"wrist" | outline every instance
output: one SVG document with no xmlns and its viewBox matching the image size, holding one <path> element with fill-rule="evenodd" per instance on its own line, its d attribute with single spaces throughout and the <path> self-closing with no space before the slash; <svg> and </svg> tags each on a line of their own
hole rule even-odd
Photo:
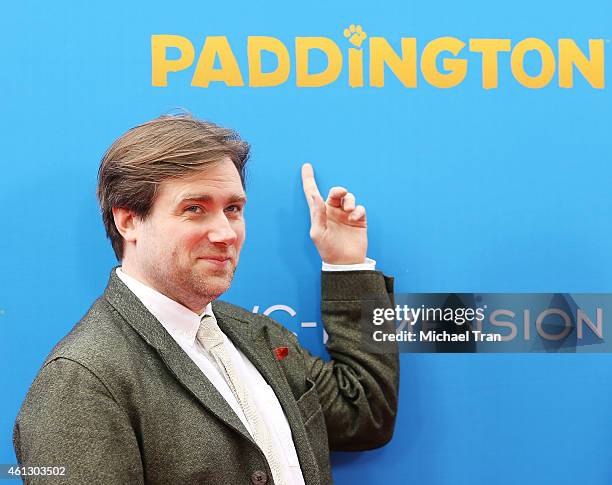
<svg viewBox="0 0 612 485">
<path fill-rule="evenodd" d="M 339 259 L 328 258 L 322 259 L 322 263 L 330 265 L 346 265 L 361 264 L 365 263 L 366 259 L 365 257 L 361 258 L 337 258 Z"/>
<path fill-rule="evenodd" d="M 370 258 L 365 257 L 363 263 L 349 264 L 330 264 L 322 261 L 322 271 L 352 271 L 367 270 L 374 271 L 376 268 L 376 261 Z"/>
</svg>

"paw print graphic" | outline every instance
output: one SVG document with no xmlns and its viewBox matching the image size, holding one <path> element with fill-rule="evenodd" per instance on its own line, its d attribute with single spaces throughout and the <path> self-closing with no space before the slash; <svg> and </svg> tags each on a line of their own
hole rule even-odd
<svg viewBox="0 0 612 485">
<path fill-rule="evenodd" d="M 362 43 L 366 39 L 367 35 L 362 29 L 361 25 L 356 25 L 352 24 L 344 30 L 344 36 L 348 39 L 350 43 L 357 47 L 361 48 Z"/>
</svg>

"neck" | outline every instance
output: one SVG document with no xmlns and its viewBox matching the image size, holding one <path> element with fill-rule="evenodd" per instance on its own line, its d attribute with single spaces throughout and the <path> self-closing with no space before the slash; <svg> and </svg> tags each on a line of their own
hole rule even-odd
<svg viewBox="0 0 612 485">
<path fill-rule="evenodd" d="M 180 295 L 176 294 L 168 288 L 161 287 L 149 279 L 143 272 L 139 271 L 137 267 L 125 259 L 121 261 L 121 271 L 131 277 L 150 288 L 158 292 L 189 309 L 194 313 L 198 315 L 202 314 L 206 307 L 212 300 L 208 300 L 202 301 L 202 299 L 183 297 Z"/>
</svg>

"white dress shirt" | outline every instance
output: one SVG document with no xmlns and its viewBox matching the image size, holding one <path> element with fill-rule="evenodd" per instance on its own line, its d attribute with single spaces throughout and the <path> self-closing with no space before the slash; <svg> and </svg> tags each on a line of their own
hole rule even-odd
<svg viewBox="0 0 612 485">
<path fill-rule="evenodd" d="M 201 346 L 196 337 L 202 316 L 206 314 L 215 318 L 210 302 L 200 315 L 127 274 L 120 268 L 116 268 L 117 275 L 162 325 L 220 393 L 237 415 L 248 431 L 252 434 L 249 424 L 240 406 L 212 355 Z M 305 485 L 288 421 L 273 390 L 246 356 L 224 335 L 225 343 L 244 384 L 253 398 L 270 434 L 274 444 L 279 449 L 284 460 L 282 464 L 286 471 L 285 476 L 291 477 L 291 483 L 297 485 Z M 375 269 L 375 261 L 367 258 L 364 264 L 350 265 L 331 265 L 323 263 L 323 271 L 370 270 Z"/>
</svg>

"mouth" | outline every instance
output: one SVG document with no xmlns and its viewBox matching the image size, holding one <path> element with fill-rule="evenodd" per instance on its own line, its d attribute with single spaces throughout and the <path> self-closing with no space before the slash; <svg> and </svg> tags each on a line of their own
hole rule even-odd
<svg viewBox="0 0 612 485">
<path fill-rule="evenodd" d="M 214 265 L 222 267 L 230 263 L 231 262 L 231 258 L 227 256 L 204 256 L 206 257 L 201 257 L 197 259 L 202 260 Z"/>
</svg>

